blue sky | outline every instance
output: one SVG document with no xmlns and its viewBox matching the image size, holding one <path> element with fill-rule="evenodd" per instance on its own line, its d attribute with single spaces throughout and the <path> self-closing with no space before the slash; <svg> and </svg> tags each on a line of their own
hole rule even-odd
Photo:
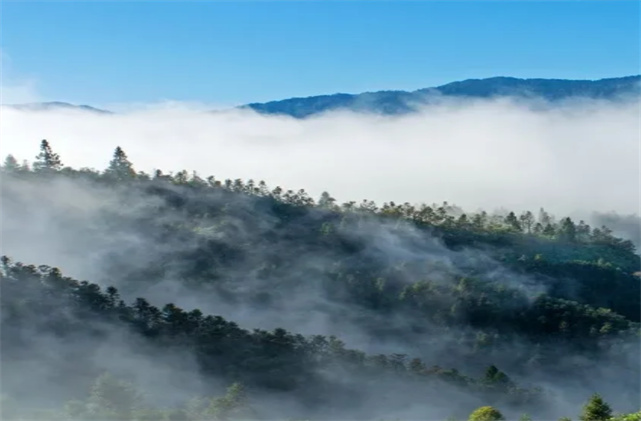
<svg viewBox="0 0 641 421">
<path fill-rule="evenodd" d="M 0 47 L 3 55 L 3 86 L 29 83 L 42 99 L 91 104 L 151 102 L 163 100 L 194 101 L 225 105 L 338 92 L 357 92 L 388 89 L 417 89 L 463 79 L 500 76 L 590 79 L 638 74 L 640 65 L 640 1 L 632 1 L 436 1 L 325 1 L 236 2 L 194 1 L 64 1 L 3 1 L 1 5 Z"/>
</svg>

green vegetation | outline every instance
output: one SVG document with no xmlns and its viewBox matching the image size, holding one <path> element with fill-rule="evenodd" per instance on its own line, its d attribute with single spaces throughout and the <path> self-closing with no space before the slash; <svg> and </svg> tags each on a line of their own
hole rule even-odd
<svg viewBox="0 0 641 421">
<path fill-rule="evenodd" d="M 173 175 L 137 173 L 122 148 L 117 148 L 106 171 L 67 168 L 45 140 L 32 167 L 9 156 L 2 168 L 2 201 L 23 204 L 30 187 L 37 186 L 53 197 L 63 183 L 80 191 L 91 191 L 111 205 L 100 210 L 101 236 L 124 231 L 145 247 L 131 248 L 124 241 L 114 245 L 100 262 L 104 277 L 98 284 L 66 277 L 58 267 L 20 263 L 3 256 L 0 269 L 1 354 L 3 369 L 2 419 L 27 418 L 84 420 L 129 419 L 203 420 L 304 418 L 317 419 L 374 419 L 381 414 L 404 414 L 407 407 L 415 407 L 413 414 L 430 414 L 434 401 L 453 399 L 451 415 L 463 419 L 482 401 L 487 404 L 468 415 L 471 421 L 514 419 L 548 419 L 553 411 L 549 394 L 528 378 L 600 380 L 612 371 L 630 399 L 638 399 L 638 359 L 625 357 L 639 355 L 640 260 L 632 243 L 613 236 L 607 227 L 594 228 L 566 217 L 557 221 L 545 211 L 498 215 L 470 214 L 452 205 L 420 205 L 364 202 L 339 204 L 326 192 L 316 202 L 303 190 L 269 189 L 264 182 L 206 179 L 185 170 Z M 156 306 L 139 294 L 159 289 L 170 278 L 192 295 L 254 312 L 257 319 L 303 307 L 311 320 L 321 314 L 339 335 L 299 334 L 295 326 L 248 330 L 223 317 L 169 303 Z M 125 353 L 130 368 L 149 361 L 199 378 L 202 398 L 183 397 L 164 403 L 166 391 L 155 392 L 154 381 L 141 388 L 125 368 L 105 373 L 110 354 Z M 638 414 L 615 415 L 599 395 L 593 395 L 580 416 L 581 421 L 638 420 Z M 356 330 L 375 344 L 391 344 L 410 353 L 363 351 L 348 346 L 349 332 Z M 37 385 L 58 383 L 65 387 L 40 390 L 47 402 L 26 392 Z M 74 215 L 55 216 L 71 230 L 75 226 Z M 23 369 L 40 364 L 48 370 L 46 381 L 38 371 Z M 181 390 L 179 379 L 166 384 Z"/>
<path fill-rule="evenodd" d="M 612 417 L 612 410 L 609 405 L 605 402 L 600 395 L 594 394 L 589 400 L 584 407 L 582 413 L 579 418 L 582 421 L 606 421 Z"/>
<path fill-rule="evenodd" d="M 469 421 L 500 421 L 505 419 L 501 412 L 494 408 L 490 406 L 485 406 L 477 409 L 470 414 Z"/>
<path fill-rule="evenodd" d="M 51 410 L 37 411 L 29 414 L 31 420 L 54 420 L 77 421 L 110 420 L 126 421 L 130 420 L 143 421 L 221 421 L 259 419 L 241 385 L 237 383 L 231 385 L 223 396 L 211 398 L 193 398 L 179 408 L 167 409 L 153 408 L 144 405 L 141 396 L 131 384 L 117 380 L 105 373 L 96 380 L 87 399 L 67 402 L 61 410 Z M 598 395 L 593 395 L 587 403 L 578 419 L 600 421 L 637 421 L 641 419 L 641 411 L 613 416 L 609 407 Z M 504 415 L 497 409 L 491 406 L 484 406 L 476 409 L 469 415 L 468 421 L 506 421 Z M 14 416 L 3 407 L 4 419 L 19 420 L 24 419 Z M 518 421 L 532 421 L 532 418 L 524 414 Z M 570 417 L 563 417 L 558 421 L 571 421 Z M 3 398 L 3 404 L 12 405 Z"/>
</svg>

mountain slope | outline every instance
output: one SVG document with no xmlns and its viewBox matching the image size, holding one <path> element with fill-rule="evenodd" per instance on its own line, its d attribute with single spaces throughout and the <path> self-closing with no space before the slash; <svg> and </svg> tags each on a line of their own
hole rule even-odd
<svg viewBox="0 0 641 421">
<path fill-rule="evenodd" d="M 597 80 L 523 79 L 508 77 L 497 77 L 485 79 L 471 79 L 452 83 L 432 88 L 420 89 L 412 92 L 402 91 L 382 91 L 357 94 L 346 94 L 342 93 L 302 98 L 292 98 L 283 100 L 249 104 L 240 108 L 248 108 L 263 114 L 280 114 L 300 118 L 332 110 L 345 110 L 386 114 L 401 114 L 415 111 L 418 107 L 437 101 L 443 97 L 491 98 L 508 96 L 523 97 L 540 97 L 547 100 L 554 101 L 575 97 L 580 97 L 611 100 L 639 95 L 641 76 L 630 76 Z"/>
<path fill-rule="evenodd" d="M 377 419 L 460 419 L 480 405 L 499 405 L 510 420 L 525 412 L 546 421 L 575 411 L 587 395 L 597 391 L 623 411 L 639 409 L 639 323 L 641 287 L 635 274 L 641 263 L 631 242 L 613 237 L 608 229 L 549 215 L 468 213 L 449 205 L 421 206 L 348 202 L 340 205 L 326 192 L 316 202 L 303 190 L 270 189 L 265 182 L 203 178 L 183 172 L 173 175 L 138 173 L 119 147 L 106 171 L 62 167 L 58 159 L 39 159 L 34 166 L 0 165 L 1 254 L 29 256 L 37 266 L 0 258 L 0 298 L 2 387 L 23 419 L 116 420 L 167 419 L 159 416 L 133 416 L 131 412 L 147 405 L 188 412 L 173 420 L 233 419 L 194 412 L 191 396 L 219 394 L 223 385 L 242 384 L 260 415 L 250 419 L 368 420 Z M 104 385 L 104 371 L 140 386 L 147 395 L 139 397 L 128 388 L 119 393 Z M 31 409 L 63 407 L 67 415 L 33 417 Z M 44 140 L 40 149 L 55 155 Z"/>
</svg>

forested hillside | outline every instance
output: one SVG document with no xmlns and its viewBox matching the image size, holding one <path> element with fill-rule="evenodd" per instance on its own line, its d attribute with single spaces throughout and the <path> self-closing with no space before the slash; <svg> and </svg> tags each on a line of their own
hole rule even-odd
<svg viewBox="0 0 641 421">
<path fill-rule="evenodd" d="M 315 201 L 303 190 L 288 190 L 252 180 L 221 180 L 184 171 L 174 174 L 138 172 L 119 146 L 105 171 L 67 168 L 47 141 L 42 141 L 39 154 L 31 165 L 7 156 L 1 171 L 2 227 L 0 290 L 3 418 L 86 419 L 371 419 L 444 420 L 450 417 L 475 420 L 522 419 L 548 420 L 582 413 L 581 405 L 597 392 L 616 410 L 593 396 L 583 413 L 583 421 L 605 421 L 620 413 L 638 411 L 640 404 L 639 326 L 641 310 L 640 258 L 632 242 L 615 237 L 607 226 L 594 227 L 567 217 L 556 218 L 542 209 L 519 213 L 470 213 L 449 203 L 426 205 L 362 202 L 337 203 L 328 192 Z"/>
</svg>

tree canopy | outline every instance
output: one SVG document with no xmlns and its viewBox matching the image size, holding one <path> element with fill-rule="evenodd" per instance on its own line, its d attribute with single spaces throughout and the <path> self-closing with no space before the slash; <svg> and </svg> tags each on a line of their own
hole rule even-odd
<svg viewBox="0 0 641 421">
<path fill-rule="evenodd" d="M 3 207 L 22 216 L 37 210 L 41 222 L 61 226 L 55 239 L 66 250 L 86 253 L 82 260 L 87 267 L 98 267 L 99 278 L 93 281 L 70 278 L 62 268 L 3 257 L 0 265 L 1 360 L 3 369 L 3 416 L 75 419 L 270 419 L 287 417 L 373 419 L 383 408 L 390 414 L 406 414 L 410 407 L 429 415 L 434 403 L 456 397 L 450 415 L 477 421 L 510 419 L 526 413 L 538 420 L 556 416 L 548 392 L 527 379 L 571 377 L 592 384 L 606 378 L 609 368 L 619 373 L 621 401 L 638 399 L 639 362 L 628 357 L 639 353 L 640 282 L 637 275 L 641 261 L 631 241 L 616 237 L 608 227 L 593 227 L 565 216 L 557 220 L 545 210 L 501 214 L 467 213 L 453 204 L 339 203 L 326 191 L 315 201 L 304 189 L 290 190 L 251 180 L 219 180 L 184 171 L 174 174 L 137 172 L 124 151 L 118 146 L 104 171 L 65 167 L 46 140 L 32 168 L 9 155 L 1 169 Z M 55 199 L 57 187 L 63 184 L 74 191 L 95 193 L 98 205 L 89 225 L 73 214 L 42 205 L 41 189 Z M 583 409 L 580 421 L 631 421 L 637 414 L 616 415 L 600 395 L 593 395 Z M 241 317 L 251 311 L 255 321 L 288 314 L 278 320 L 289 325 L 260 328 L 221 316 L 216 307 Z M 143 365 L 153 362 L 171 371 L 171 380 L 138 382 Z M 162 387 L 182 388 L 173 382 L 197 383 L 201 396 L 174 396 Z M 299 333 L 306 321 L 314 329 L 325 323 L 332 334 Z M 85 245 L 92 237 L 110 237 L 95 250 Z M 88 200 L 88 196 L 66 195 L 60 201 Z M 28 239 L 31 227 L 24 225 L 15 230 Z M 184 303 L 164 301 L 171 293 Z M 296 403 L 279 407 L 283 398 Z M 187 371 L 187 380 L 172 380 Z M 46 391 L 30 397 L 29 389 Z"/>
</svg>

